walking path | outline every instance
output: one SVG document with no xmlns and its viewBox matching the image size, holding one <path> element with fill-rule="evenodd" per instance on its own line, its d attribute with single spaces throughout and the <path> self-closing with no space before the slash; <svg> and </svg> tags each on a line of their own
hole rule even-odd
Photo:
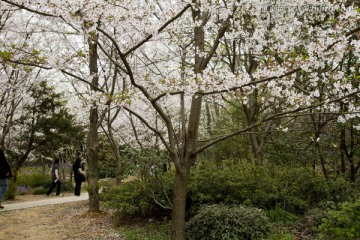
<svg viewBox="0 0 360 240">
<path fill-rule="evenodd" d="M 0 212 L 15 210 L 27 208 L 30 208 L 42 206 L 57 204 L 80 201 L 84 200 L 88 200 L 89 197 L 87 192 L 83 192 L 85 193 L 81 193 L 81 196 L 65 196 L 49 197 L 45 197 L 45 199 L 38 200 L 32 201 L 26 201 L 14 203 L 2 204 L 5 207 L 2 209 L 0 209 Z"/>
</svg>

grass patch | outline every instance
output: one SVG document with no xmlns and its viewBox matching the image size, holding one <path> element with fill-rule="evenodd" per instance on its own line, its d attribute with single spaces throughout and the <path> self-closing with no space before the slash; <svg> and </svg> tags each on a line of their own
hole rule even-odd
<svg viewBox="0 0 360 240">
<path fill-rule="evenodd" d="M 121 232 L 122 237 L 127 240 L 165 240 L 170 239 L 170 226 L 169 222 L 148 222 L 150 223 L 134 224 L 130 224 L 122 225 L 120 228 L 119 232 Z"/>
<path fill-rule="evenodd" d="M 295 237 L 292 235 L 288 233 L 283 234 L 279 233 L 275 233 L 277 234 L 273 234 L 269 236 L 269 240 L 295 240 Z"/>
</svg>

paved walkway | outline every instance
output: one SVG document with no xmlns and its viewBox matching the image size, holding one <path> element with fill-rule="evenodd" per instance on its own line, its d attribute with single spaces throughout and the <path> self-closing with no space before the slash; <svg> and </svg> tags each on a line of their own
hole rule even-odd
<svg viewBox="0 0 360 240">
<path fill-rule="evenodd" d="M 14 203 L 2 204 L 4 207 L 4 209 L 0 209 L 0 212 L 15 210 L 21 209 L 28 208 L 43 206 L 57 204 L 80 201 L 84 200 L 88 200 L 89 197 L 87 192 L 85 193 L 81 193 L 81 196 L 73 196 L 45 197 L 45 199 L 44 199 L 32 201 L 26 201 Z"/>
</svg>

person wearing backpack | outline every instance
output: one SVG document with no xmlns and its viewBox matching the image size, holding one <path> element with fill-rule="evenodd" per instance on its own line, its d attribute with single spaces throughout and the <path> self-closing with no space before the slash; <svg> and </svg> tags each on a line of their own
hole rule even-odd
<svg viewBox="0 0 360 240">
<path fill-rule="evenodd" d="M 73 169 L 75 184 L 74 195 L 76 196 L 80 196 L 81 189 L 81 185 L 85 180 L 85 170 L 84 163 L 80 157 L 78 156 L 75 161 L 73 165 Z"/>
</svg>

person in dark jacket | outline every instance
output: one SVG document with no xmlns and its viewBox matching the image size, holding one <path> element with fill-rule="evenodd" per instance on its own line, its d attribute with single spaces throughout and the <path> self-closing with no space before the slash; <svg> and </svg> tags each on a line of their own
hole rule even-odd
<svg viewBox="0 0 360 240">
<path fill-rule="evenodd" d="M 4 146 L 0 145 L 0 208 L 4 208 L 1 204 L 1 200 L 2 200 L 6 190 L 7 190 L 8 186 L 8 181 L 7 179 L 12 177 L 13 176 L 12 173 L 10 166 L 6 158 L 4 152 L 3 147 Z"/>
<path fill-rule="evenodd" d="M 84 163 L 80 157 L 77 157 L 73 165 L 73 171 L 74 175 L 75 185 L 74 195 L 76 196 L 80 196 L 81 189 L 81 185 L 85 180 L 85 170 Z"/>
<path fill-rule="evenodd" d="M 46 194 L 48 197 L 56 186 L 56 195 L 59 196 L 60 196 L 61 187 L 61 183 L 59 169 L 59 164 L 60 160 L 59 158 L 55 158 L 54 162 L 51 169 L 51 178 L 52 182 L 51 186 L 47 192 Z"/>
</svg>

